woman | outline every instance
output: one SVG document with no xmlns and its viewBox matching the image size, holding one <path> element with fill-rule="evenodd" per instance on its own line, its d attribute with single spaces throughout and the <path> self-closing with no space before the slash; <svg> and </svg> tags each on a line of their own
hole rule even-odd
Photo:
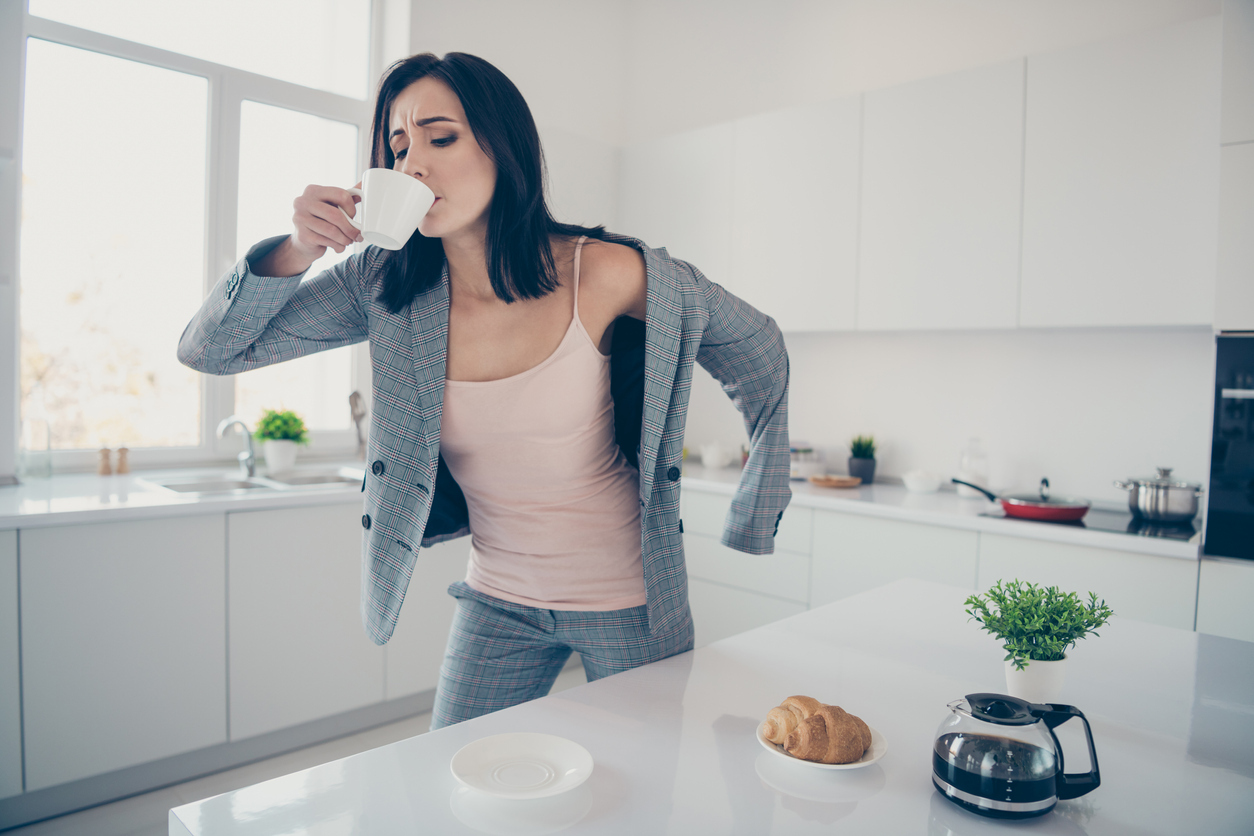
<svg viewBox="0 0 1254 836">
<path fill-rule="evenodd" d="M 754 554 L 772 553 L 774 532 L 788 499 L 787 358 L 776 323 L 678 260 L 633 238 L 554 221 L 544 201 L 542 156 L 534 122 L 520 93 L 498 69 L 473 55 L 417 55 L 393 65 L 382 80 L 374 114 L 372 166 L 392 168 L 422 180 L 438 197 L 407 246 L 394 253 L 371 247 L 302 284 L 301 275 L 330 247 L 338 253 L 361 238 L 344 217 L 355 215 L 354 197 L 343 188 L 310 185 L 294 204 L 293 233 L 255 245 L 211 293 L 179 341 L 181 362 L 206 373 L 229 374 L 369 339 L 373 372 L 373 405 L 365 495 L 362 609 L 366 630 L 378 645 L 390 639 L 420 547 L 472 534 L 467 578 L 448 589 L 459 600 L 433 711 L 433 729 L 545 695 L 572 650 L 579 652 L 590 680 L 692 649 L 692 634 L 678 508 L 683 426 L 694 359 L 718 379 L 744 416 L 752 447 L 722 538 L 725 545 Z"/>
</svg>

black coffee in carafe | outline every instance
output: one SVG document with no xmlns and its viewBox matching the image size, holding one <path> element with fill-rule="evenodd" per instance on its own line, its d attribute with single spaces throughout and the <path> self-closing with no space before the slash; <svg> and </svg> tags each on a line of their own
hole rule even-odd
<svg viewBox="0 0 1254 836">
<path fill-rule="evenodd" d="M 950 802 L 981 815 L 1002 818 L 1027 818 L 1049 812 L 1060 799 L 1078 798 L 1101 785 L 1090 725 L 1081 711 L 1073 706 L 1058 704 L 1034 704 L 1012 696 L 979 692 L 948 704 L 951 713 L 942 721 L 936 733 L 933 754 L 933 784 Z M 1064 756 L 1053 728 L 1076 718 L 1083 724 L 1091 769 L 1085 773 L 1068 774 L 1064 770 Z"/>
<path fill-rule="evenodd" d="M 1057 762 L 1054 753 L 1045 748 L 1009 738 L 983 734 L 949 733 L 938 738 L 935 743 L 933 775 L 958 792 L 948 792 L 950 800 L 967 809 L 989 817 L 1025 818 L 1046 813 L 1056 804 Z"/>
</svg>

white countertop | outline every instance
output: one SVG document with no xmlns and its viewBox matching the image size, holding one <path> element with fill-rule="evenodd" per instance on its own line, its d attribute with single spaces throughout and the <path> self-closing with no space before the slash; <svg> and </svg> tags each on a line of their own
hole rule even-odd
<svg viewBox="0 0 1254 836">
<path fill-rule="evenodd" d="M 162 480 L 207 478 L 240 478 L 238 467 L 214 467 L 137 472 L 121 475 L 69 474 L 31 480 L 23 484 L 0 487 L 0 530 L 41 528 L 62 525 L 209 514 L 233 511 L 344 503 L 360 496 L 360 484 L 335 484 L 293 488 L 286 490 L 253 489 L 228 493 L 178 493 L 157 483 Z M 298 465 L 293 472 L 334 470 L 342 467 L 356 469 L 360 480 L 365 465 L 359 461 L 327 461 Z"/>
<path fill-rule="evenodd" d="M 0 488 L 0 530 L 176 516 L 182 516 L 350 502 L 360 495 L 360 484 L 304 487 L 287 490 L 257 490 L 212 494 L 177 493 L 158 484 L 162 480 L 210 476 L 236 478 L 238 468 L 224 467 L 137 472 L 125 475 L 68 474 Z M 878 483 L 851 489 L 820 488 L 804 481 L 792 481 L 792 505 L 845 512 L 1043 540 L 1194 560 L 1200 556 L 1200 532 L 1187 542 L 1000 517 L 998 505 L 979 499 L 964 499 L 948 489 L 932 494 L 909 493 L 901 484 Z M 739 468 L 711 469 L 685 463 L 683 484 L 687 489 L 732 495 L 740 476 Z M 346 467 L 364 473 L 361 461 L 329 461 L 300 464 L 296 472 Z"/>
<path fill-rule="evenodd" d="M 1254 644 L 1116 618 L 1070 653 L 1062 701 L 1080 707 L 1091 723 L 1102 779 L 1098 789 L 1027 822 L 1007 823 L 967 813 L 941 797 L 930 784 L 932 742 L 949 702 L 974 692 L 1004 692 L 1002 650 L 962 610 L 969 590 L 912 580 L 903 580 L 671 658 L 487 716 L 171 810 L 171 836 L 297 833 L 367 836 L 421 833 L 743 834 L 1003 834 L 1019 829 L 1038 834 L 1248 834 L 1254 831 Z M 458 784 L 448 764 L 464 745 L 488 735 L 522 731 L 556 734 L 582 744 L 595 760 L 591 777 L 572 792 L 546 799 L 511 801 L 481 795 Z M 770 709 L 791 694 L 808 694 L 859 715 L 886 738 L 887 753 L 878 763 L 858 770 L 822 771 L 781 761 L 758 744 L 754 730 Z M 1068 722 L 1057 729 L 1071 772 L 1084 771 L 1087 759 Z"/>
<path fill-rule="evenodd" d="M 846 489 L 818 487 L 806 481 L 793 480 L 791 484 L 793 495 L 789 505 L 815 508 L 1020 537 L 1186 559 L 1197 560 L 1200 552 L 1200 518 L 1196 524 L 1199 530 L 1190 541 L 1172 540 L 1005 517 L 998 505 L 981 498 L 967 499 L 948 489 L 929 494 L 908 492 L 903 485 L 879 482 Z M 685 488 L 732 495 L 740 478 L 740 468 L 711 469 L 685 462 L 682 483 Z M 1127 506 L 1105 506 L 1094 504 L 1094 510 L 1127 511 Z"/>
</svg>

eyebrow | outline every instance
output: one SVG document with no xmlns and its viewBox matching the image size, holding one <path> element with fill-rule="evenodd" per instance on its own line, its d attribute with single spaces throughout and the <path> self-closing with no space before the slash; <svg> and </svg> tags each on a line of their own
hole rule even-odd
<svg viewBox="0 0 1254 836">
<path fill-rule="evenodd" d="M 457 120 L 444 116 L 435 116 L 420 120 L 415 124 L 419 127 L 425 127 L 433 123 L 440 122 L 451 122 L 456 124 Z M 404 133 L 403 128 L 397 128 L 390 133 L 389 140 Z"/>
</svg>

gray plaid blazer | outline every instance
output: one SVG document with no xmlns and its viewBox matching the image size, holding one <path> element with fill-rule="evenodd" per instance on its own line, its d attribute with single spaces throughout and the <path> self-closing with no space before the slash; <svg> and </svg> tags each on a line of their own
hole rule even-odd
<svg viewBox="0 0 1254 836">
<path fill-rule="evenodd" d="M 465 499 L 439 453 L 449 302 L 447 263 L 440 283 L 395 315 L 377 301 L 389 252 L 371 246 L 311 279 L 258 277 L 249 267 L 284 239 L 280 236 L 258 244 L 216 284 L 181 336 L 177 354 L 183 364 L 207 374 L 232 374 L 368 339 L 372 365 L 372 411 L 363 518 L 362 617 L 367 634 L 379 645 L 391 638 L 420 548 L 470 533 Z M 645 323 L 624 317 L 615 328 L 611 373 L 618 443 L 639 473 L 643 562 L 650 630 L 656 634 L 674 628 L 689 616 L 679 503 L 683 433 L 694 359 L 715 377 L 743 415 L 751 450 L 725 523 L 722 544 L 750 554 L 772 554 L 775 531 L 790 498 L 787 420 L 788 358 L 776 322 L 707 279 L 696 268 L 634 238 L 606 233 L 603 240 L 635 247 L 646 258 L 647 310 Z"/>
</svg>

